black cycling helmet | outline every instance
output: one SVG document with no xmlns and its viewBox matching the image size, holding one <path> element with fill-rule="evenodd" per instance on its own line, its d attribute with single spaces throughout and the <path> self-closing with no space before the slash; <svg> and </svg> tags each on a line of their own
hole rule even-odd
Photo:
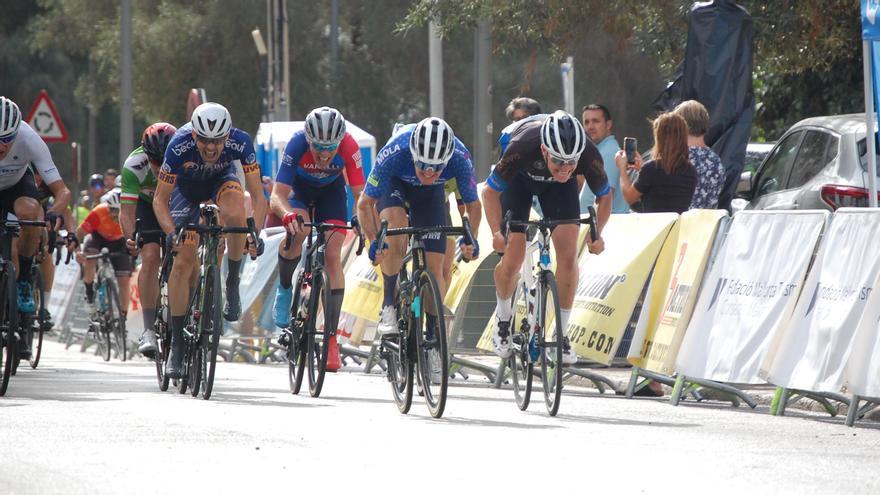
<svg viewBox="0 0 880 495">
<path fill-rule="evenodd" d="M 150 160 L 157 162 L 162 162 L 166 149 L 177 129 L 173 125 L 163 122 L 159 122 L 149 126 L 144 130 L 141 143 L 144 151 Z"/>
</svg>

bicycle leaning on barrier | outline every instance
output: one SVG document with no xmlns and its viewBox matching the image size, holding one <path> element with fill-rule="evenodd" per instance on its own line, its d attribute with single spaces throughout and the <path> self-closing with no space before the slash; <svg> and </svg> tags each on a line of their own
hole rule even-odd
<svg viewBox="0 0 880 495">
<path fill-rule="evenodd" d="M 530 401 L 535 363 L 539 363 L 545 402 L 549 415 L 555 416 L 559 410 L 564 374 L 562 370 L 565 330 L 562 326 L 560 304 L 556 278 L 551 268 L 550 245 L 550 232 L 554 226 L 565 224 L 589 224 L 592 242 L 598 240 L 595 209 L 589 207 L 589 218 L 556 220 L 512 221 L 510 210 L 505 215 L 501 228 L 506 244 L 510 226 L 519 226 L 537 229 L 534 239 L 527 246 L 525 260 L 529 262 L 537 256 L 537 263 L 532 266 L 523 262 L 512 300 L 514 307 L 509 324 L 511 331 L 511 354 L 508 358 L 508 364 L 512 374 L 513 389 L 517 406 L 523 411 L 527 409 Z"/>
<path fill-rule="evenodd" d="M 437 418 L 442 416 L 446 404 L 449 373 L 449 364 L 446 328 L 442 295 L 436 279 L 427 266 L 423 237 L 434 234 L 463 236 L 465 245 L 475 244 L 466 216 L 461 227 L 448 226 L 389 228 L 387 220 L 382 220 L 376 242 L 380 246 L 384 245 L 385 236 L 410 235 L 409 249 L 398 277 L 397 296 L 398 333 L 388 333 L 381 336 L 380 355 L 387 361 L 387 375 L 392 387 L 393 395 L 399 411 L 404 414 L 408 412 L 412 404 L 414 369 L 418 367 L 417 378 L 431 416 Z"/>
<path fill-rule="evenodd" d="M 311 230 L 306 236 L 302 266 L 295 280 L 288 327 L 284 329 L 278 343 L 287 347 L 290 389 L 293 394 L 298 394 L 302 384 L 305 365 L 308 362 L 309 389 L 311 397 L 319 397 L 326 372 L 330 340 L 336 338 L 336 325 L 330 322 L 338 321 L 338 315 L 330 315 L 334 309 L 330 302 L 330 277 L 325 267 L 326 232 L 336 230 L 353 230 L 357 233 L 358 241 L 357 256 L 363 252 L 364 240 L 358 224 L 344 225 L 322 222 L 305 222 L 302 216 L 297 216 L 296 222 L 301 226 Z M 292 236 L 288 233 L 286 239 L 285 250 L 289 249 Z"/>
</svg>

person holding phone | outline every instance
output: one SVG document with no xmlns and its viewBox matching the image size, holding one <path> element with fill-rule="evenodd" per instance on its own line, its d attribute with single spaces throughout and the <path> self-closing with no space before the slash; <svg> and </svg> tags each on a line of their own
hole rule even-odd
<svg viewBox="0 0 880 495">
<path fill-rule="evenodd" d="M 584 106 L 582 112 L 582 121 L 586 132 L 591 141 L 595 144 L 602 158 L 605 172 L 608 177 L 608 182 L 611 187 L 612 201 L 612 213 L 619 214 L 631 212 L 630 206 L 623 197 L 619 185 L 619 173 L 615 161 L 615 155 L 621 148 L 613 133 L 613 122 L 609 109 L 603 105 L 594 103 Z M 586 213 L 588 207 L 596 203 L 596 198 L 590 188 L 586 187 L 581 190 L 580 197 L 580 213 Z"/>
<path fill-rule="evenodd" d="M 663 212 L 672 212 L 681 213 L 689 209 L 697 183 L 696 171 L 690 162 L 688 152 L 688 128 L 684 118 L 674 113 L 666 113 L 661 115 L 653 122 L 654 146 L 651 159 L 643 164 L 638 152 L 630 153 L 629 161 L 625 150 L 619 150 L 615 157 L 616 165 L 620 173 L 620 183 L 622 195 L 627 202 L 631 204 L 641 200 L 644 213 Z M 627 172 L 631 169 L 639 170 L 639 176 L 633 184 Z"/>
</svg>

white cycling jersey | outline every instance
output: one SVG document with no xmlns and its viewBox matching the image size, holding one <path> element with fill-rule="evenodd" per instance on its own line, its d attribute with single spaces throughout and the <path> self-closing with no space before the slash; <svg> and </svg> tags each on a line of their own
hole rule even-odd
<svg viewBox="0 0 880 495">
<path fill-rule="evenodd" d="M 29 163 L 33 162 L 46 185 L 62 180 L 61 177 L 53 161 L 48 148 L 45 143 L 26 122 L 21 122 L 16 138 L 6 157 L 0 160 L 0 192 L 10 188 L 21 180 L 27 170 Z"/>
</svg>

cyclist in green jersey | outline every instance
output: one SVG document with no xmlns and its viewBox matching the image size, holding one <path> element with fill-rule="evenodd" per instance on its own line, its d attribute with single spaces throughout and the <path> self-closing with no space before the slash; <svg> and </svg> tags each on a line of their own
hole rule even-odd
<svg viewBox="0 0 880 495">
<path fill-rule="evenodd" d="M 158 296 L 158 272 L 161 262 L 160 258 L 161 228 L 156 218 L 152 205 L 152 199 L 157 183 L 157 178 L 167 146 L 177 129 L 168 123 L 160 122 L 147 127 L 142 136 L 141 146 L 132 152 L 123 165 L 120 222 L 129 250 L 133 255 L 140 254 L 142 262 L 137 282 L 143 314 L 144 331 L 140 339 L 138 351 L 145 356 L 152 358 L 157 350 L 157 342 L 154 327 L 156 316 L 155 306 Z M 133 239 L 136 225 L 139 232 L 147 232 L 140 236 L 143 242 L 141 249 L 135 245 Z"/>
</svg>

